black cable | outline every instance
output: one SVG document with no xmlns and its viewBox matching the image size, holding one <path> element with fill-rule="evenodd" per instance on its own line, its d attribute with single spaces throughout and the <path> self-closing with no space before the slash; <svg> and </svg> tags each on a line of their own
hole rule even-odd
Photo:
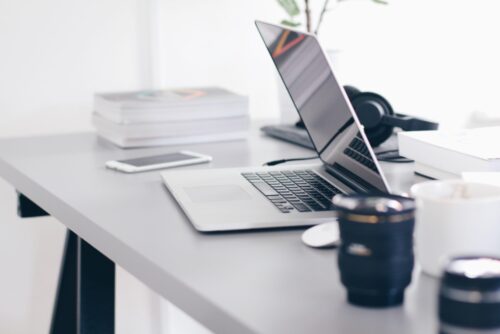
<svg viewBox="0 0 500 334">
<path fill-rule="evenodd" d="M 377 152 L 376 153 L 377 157 L 378 155 L 382 155 L 384 154 L 398 152 L 398 149 L 390 149 L 392 150 L 388 150 Z"/>
<path fill-rule="evenodd" d="M 377 159 L 379 161 L 387 162 L 392 163 L 410 163 L 415 161 L 400 156 L 397 149 L 392 150 L 388 150 L 379 152 L 376 153 Z M 297 161 L 310 160 L 319 158 L 319 156 L 315 156 L 311 157 L 297 158 L 275 160 L 264 163 L 263 166 L 273 166 L 284 163 L 293 161 Z M 391 155 L 387 153 L 396 153 Z M 384 155 L 388 155 L 385 158 Z"/>
<path fill-rule="evenodd" d="M 410 163 L 415 161 L 408 159 L 399 155 L 399 150 L 395 149 L 391 150 L 388 150 L 375 153 L 379 162 L 380 161 L 392 163 Z M 391 153 L 393 154 L 388 154 Z"/>
<path fill-rule="evenodd" d="M 285 159 L 275 160 L 268 162 L 264 163 L 263 166 L 272 166 L 288 162 L 295 161 L 299 161 L 308 160 L 317 159 L 320 157 L 318 156 L 313 156 L 313 157 L 295 158 Z"/>
<path fill-rule="evenodd" d="M 392 158 L 378 159 L 378 161 L 392 163 L 411 163 L 415 161 L 402 157 L 401 158 L 391 159 Z"/>
</svg>

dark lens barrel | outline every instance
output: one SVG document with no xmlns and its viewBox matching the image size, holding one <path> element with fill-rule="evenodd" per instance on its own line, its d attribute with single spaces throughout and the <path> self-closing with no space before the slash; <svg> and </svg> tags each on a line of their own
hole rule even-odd
<svg viewBox="0 0 500 334">
<path fill-rule="evenodd" d="M 348 291 L 347 296 L 349 302 L 357 305 L 373 307 L 387 307 L 401 304 L 404 299 L 404 290 L 410 284 L 414 261 L 413 245 L 414 213 L 415 208 L 413 199 L 390 195 L 379 197 L 363 195 L 336 196 L 334 200 L 338 215 L 341 242 L 338 255 L 338 263 L 340 271 L 341 281 Z"/>
<path fill-rule="evenodd" d="M 460 257 L 452 260 L 447 266 L 441 281 L 439 296 L 439 308 L 440 332 L 450 334 L 458 333 L 500 333 L 500 259 L 489 257 Z"/>
</svg>

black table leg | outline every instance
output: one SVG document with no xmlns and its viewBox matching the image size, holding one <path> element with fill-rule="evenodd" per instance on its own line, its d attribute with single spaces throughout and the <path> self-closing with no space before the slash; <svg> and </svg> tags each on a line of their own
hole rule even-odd
<svg viewBox="0 0 500 334">
<path fill-rule="evenodd" d="M 27 197 L 21 193 L 17 192 L 18 200 L 18 204 L 17 211 L 18 215 L 22 218 L 26 218 L 35 217 L 46 216 L 49 214 L 48 213 Z"/>
<path fill-rule="evenodd" d="M 115 266 L 113 262 L 72 232 L 68 230 L 67 234 L 58 286 L 50 330 L 50 334 L 114 334 Z"/>
<path fill-rule="evenodd" d="M 73 334 L 77 333 L 77 306 L 76 302 L 77 296 L 77 256 L 78 236 L 69 230 L 66 233 L 66 239 L 64 249 L 62 262 L 59 276 L 59 280 L 52 317 L 50 332 L 52 334 Z"/>
<path fill-rule="evenodd" d="M 115 298 L 115 267 L 114 263 L 79 237 L 78 242 L 78 247 L 77 314 L 77 334 L 105 334 L 114 333 L 114 318 L 115 314 L 114 310 Z"/>
<path fill-rule="evenodd" d="M 50 334 L 114 334 L 115 308 L 115 266 L 113 262 L 70 230 L 67 230 L 66 239 L 51 323 Z M 18 212 L 20 217 L 34 217 L 48 215 L 48 213 L 22 194 L 18 192 Z"/>
</svg>

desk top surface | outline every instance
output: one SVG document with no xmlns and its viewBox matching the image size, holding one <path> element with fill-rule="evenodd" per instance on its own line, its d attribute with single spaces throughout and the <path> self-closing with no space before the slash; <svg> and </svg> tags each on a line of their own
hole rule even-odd
<svg viewBox="0 0 500 334">
<path fill-rule="evenodd" d="M 306 247 L 299 239 L 303 229 L 291 229 L 211 234 L 201 234 L 194 230 L 181 210 L 162 183 L 159 171 L 136 174 L 123 174 L 104 168 L 104 161 L 165 153 L 182 148 L 213 156 L 213 163 L 182 168 L 198 168 L 256 166 L 270 160 L 286 157 L 302 157 L 311 155 L 311 151 L 263 136 L 254 130 L 247 141 L 241 141 L 143 149 L 121 150 L 91 133 L 0 140 L 0 175 L 15 187 L 112 260 L 216 333 L 353 333 L 372 332 L 374 328 L 379 333 L 427 333 L 436 332 L 437 315 L 436 304 L 438 282 L 416 270 L 412 284 L 407 290 L 405 305 L 380 311 L 347 305 L 345 289 L 340 283 L 336 260 L 336 250 L 317 250 Z M 410 185 L 418 179 L 412 174 L 412 164 L 382 164 L 394 192 L 407 191 Z"/>
</svg>

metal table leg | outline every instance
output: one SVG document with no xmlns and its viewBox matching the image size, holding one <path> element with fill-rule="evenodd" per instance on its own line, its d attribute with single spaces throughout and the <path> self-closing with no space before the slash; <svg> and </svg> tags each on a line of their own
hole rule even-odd
<svg viewBox="0 0 500 334">
<path fill-rule="evenodd" d="M 24 195 L 18 192 L 17 191 L 18 200 L 17 211 L 18 215 L 22 218 L 26 218 L 35 217 L 45 216 L 50 215 L 40 207 L 39 206 Z"/>
<path fill-rule="evenodd" d="M 71 334 L 77 333 L 77 302 L 77 255 L 78 237 L 72 232 L 68 230 L 66 233 L 66 238 L 60 272 L 54 307 L 52 315 L 50 334 L 62 334 L 64 333 Z"/>
<path fill-rule="evenodd" d="M 50 334 L 109 334 L 114 333 L 115 323 L 115 266 L 113 262 L 70 230 L 67 230 L 63 256 L 50 329 Z M 20 193 L 18 210 L 20 217 L 33 217 L 47 215 L 45 211 Z"/>
<path fill-rule="evenodd" d="M 114 318 L 115 314 L 114 310 L 115 298 L 115 267 L 114 263 L 89 244 L 80 238 L 78 238 L 78 256 L 77 285 L 77 334 L 102 334 L 114 333 Z"/>
</svg>

